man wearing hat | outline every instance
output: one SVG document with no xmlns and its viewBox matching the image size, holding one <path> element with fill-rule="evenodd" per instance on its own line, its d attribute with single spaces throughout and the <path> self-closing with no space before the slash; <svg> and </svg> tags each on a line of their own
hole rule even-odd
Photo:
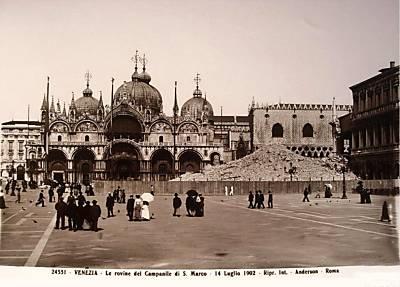
<svg viewBox="0 0 400 287">
<path fill-rule="evenodd" d="M 127 210 L 127 214 L 129 218 L 129 221 L 133 221 L 133 217 L 134 207 L 135 199 L 134 201 L 133 195 L 130 195 L 130 198 L 128 199 L 126 208 Z"/>
<path fill-rule="evenodd" d="M 114 216 L 113 212 L 113 208 L 115 200 L 114 199 L 112 195 L 110 194 L 112 193 L 108 193 L 108 195 L 106 199 L 106 205 L 108 213 L 108 217 L 112 217 Z"/>
<path fill-rule="evenodd" d="M 56 219 L 56 224 L 55 229 L 59 229 L 60 221 L 61 218 L 61 229 L 65 229 L 65 216 L 67 212 L 67 204 L 63 201 L 63 197 L 60 197 L 55 205 L 55 208 L 57 212 Z"/>
<path fill-rule="evenodd" d="M 174 196 L 173 201 L 173 205 L 174 211 L 173 216 L 178 216 L 178 217 L 180 216 L 179 211 L 180 206 L 181 208 L 182 202 L 180 198 L 179 198 L 177 193 L 175 193 Z"/>
<path fill-rule="evenodd" d="M 358 187 L 357 185 L 356 190 L 360 195 L 360 202 L 361 204 L 365 204 L 366 198 L 365 194 L 365 190 L 363 186 L 363 182 L 362 181 L 358 181 Z"/>
<path fill-rule="evenodd" d="M 95 200 L 93 200 L 92 203 L 93 204 L 91 207 L 91 220 L 92 222 L 91 229 L 96 232 L 98 231 L 98 220 L 101 215 L 101 209 L 99 205 L 97 205 L 97 201 Z"/>
</svg>

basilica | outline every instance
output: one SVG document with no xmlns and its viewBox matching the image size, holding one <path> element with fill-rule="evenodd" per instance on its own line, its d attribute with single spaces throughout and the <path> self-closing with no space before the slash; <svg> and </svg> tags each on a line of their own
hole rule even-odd
<svg viewBox="0 0 400 287">
<path fill-rule="evenodd" d="M 50 103 L 45 96 L 41 108 L 41 140 L 28 143 L 28 170 L 38 182 L 48 177 L 61 182 L 81 182 L 85 184 L 94 180 L 168 180 L 187 172 L 199 172 L 209 165 L 217 165 L 232 159 L 231 153 L 225 152 L 232 148 L 232 142 L 226 142 L 226 123 L 221 116 L 215 118 L 212 106 L 199 88 L 200 77 L 196 74 L 193 96 L 178 109 L 175 81 L 175 99 L 172 116 L 167 116 L 163 110 L 163 99 L 157 88 L 151 85 L 151 77 L 146 70 L 146 64 L 143 60 L 142 72 L 138 72 L 138 58 L 136 54 L 134 71 L 129 81 L 124 81 L 112 94 L 111 105 L 104 105 L 101 93 L 99 98 L 94 97 L 90 84 L 90 74 L 86 73 L 86 87 L 79 98 L 73 95 L 68 110 L 52 99 Z M 232 125 L 228 133 L 244 143 L 242 133 L 248 134 L 248 122 L 245 121 L 244 127 L 240 128 L 240 123 Z"/>
</svg>

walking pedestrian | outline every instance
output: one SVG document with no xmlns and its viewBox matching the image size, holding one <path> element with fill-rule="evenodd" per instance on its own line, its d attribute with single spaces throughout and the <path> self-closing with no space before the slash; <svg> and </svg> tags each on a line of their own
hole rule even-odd
<svg viewBox="0 0 400 287">
<path fill-rule="evenodd" d="M 55 205 L 55 208 L 57 212 L 56 217 L 56 224 L 55 229 L 59 229 L 60 223 L 60 219 L 61 221 L 61 229 L 65 229 L 65 217 L 67 213 L 67 204 L 63 201 L 63 197 L 60 197 Z"/>
<path fill-rule="evenodd" d="M 133 195 L 130 195 L 130 197 L 127 202 L 127 216 L 129 217 L 129 221 L 133 221 L 133 217 L 134 207 L 135 199 L 134 201 Z"/>
<path fill-rule="evenodd" d="M 101 209 L 99 205 L 97 205 L 97 201 L 95 200 L 92 201 L 93 207 L 92 205 L 90 210 L 91 212 L 91 230 L 95 231 L 96 233 L 98 230 L 98 220 L 101 215 Z"/>
<path fill-rule="evenodd" d="M 259 198 L 260 208 L 261 208 L 265 209 L 265 205 L 264 204 L 265 198 L 263 193 L 260 189 L 259 193 L 260 199 Z"/>
<path fill-rule="evenodd" d="M 112 193 L 109 193 L 106 199 L 106 206 L 108 214 L 107 217 L 112 217 L 114 216 L 113 212 L 114 202 L 115 202 L 114 197 L 110 194 Z"/>
<path fill-rule="evenodd" d="M 382 221 L 382 222 L 386 220 L 390 223 L 391 221 L 389 214 L 388 207 L 388 205 L 386 201 L 384 201 L 382 208 L 382 213 L 380 221 Z"/>
<path fill-rule="evenodd" d="M 253 193 L 251 192 L 253 191 L 249 191 L 248 199 L 249 203 L 249 204 L 248 208 L 252 208 L 253 210 L 254 206 L 253 203 L 254 197 Z"/>
<path fill-rule="evenodd" d="M 18 184 L 16 188 L 17 192 L 17 201 L 16 199 L 15 203 L 20 203 L 21 201 L 21 188 Z"/>
<path fill-rule="evenodd" d="M 273 208 L 273 196 L 271 190 L 269 190 L 268 193 L 268 208 Z"/>
<path fill-rule="evenodd" d="M 141 218 L 142 205 L 142 201 L 140 197 L 140 195 L 136 195 L 135 201 L 134 204 L 134 221 L 139 221 Z"/>
<path fill-rule="evenodd" d="M 305 202 L 305 201 L 309 202 L 308 193 L 309 195 L 309 193 L 307 186 L 304 190 L 303 194 L 304 196 L 302 201 Z"/>
<path fill-rule="evenodd" d="M 254 209 L 255 207 L 259 209 L 260 207 L 260 198 L 259 191 L 256 191 L 255 194 L 255 198 Z"/>
<path fill-rule="evenodd" d="M 40 204 L 42 204 L 42 207 L 46 206 L 44 204 L 44 200 L 45 198 L 43 194 L 43 190 L 41 190 L 39 196 L 39 197 L 35 205 L 38 206 Z"/>
<path fill-rule="evenodd" d="M 234 192 L 234 188 L 232 185 L 230 188 L 229 196 L 233 196 Z"/>
<path fill-rule="evenodd" d="M 121 203 L 125 204 L 126 198 L 125 191 L 123 188 L 120 193 L 121 193 L 120 198 L 120 203 Z"/>
<path fill-rule="evenodd" d="M 147 221 L 151 220 L 150 219 L 149 203 L 147 201 L 143 201 L 141 212 L 141 216 L 142 220 Z"/>
<path fill-rule="evenodd" d="M 174 196 L 173 201 L 173 205 L 174 211 L 173 216 L 177 216 L 180 217 L 179 210 L 182 204 L 182 202 L 178 195 L 178 193 L 175 193 Z"/>
<path fill-rule="evenodd" d="M 228 186 L 225 186 L 224 189 L 225 196 L 228 196 Z"/>
</svg>

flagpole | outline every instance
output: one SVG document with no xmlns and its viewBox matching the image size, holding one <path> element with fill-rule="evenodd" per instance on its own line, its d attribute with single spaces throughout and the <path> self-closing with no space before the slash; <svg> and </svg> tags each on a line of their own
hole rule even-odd
<svg viewBox="0 0 400 287">
<path fill-rule="evenodd" d="M 110 155 L 112 155 L 113 136 L 113 126 L 112 128 L 113 124 L 113 98 L 114 82 L 114 78 L 112 78 L 111 83 L 112 81 L 111 94 L 111 117 L 110 124 L 111 140 L 110 151 Z"/>
<path fill-rule="evenodd" d="M 45 179 L 49 178 L 48 177 L 48 162 L 49 142 L 49 120 L 50 122 L 49 115 L 49 82 L 50 78 L 48 76 L 47 79 L 47 83 L 46 106 L 46 112 L 45 131 L 45 174 Z"/>
</svg>

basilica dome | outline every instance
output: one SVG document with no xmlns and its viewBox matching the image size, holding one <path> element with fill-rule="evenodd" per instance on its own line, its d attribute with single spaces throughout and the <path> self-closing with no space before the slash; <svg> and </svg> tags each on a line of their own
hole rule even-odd
<svg viewBox="0 0 400 287">
<path fill-rule="evenodd" d="M 150 109 L 153 115 L 157 115 L 162 112 L 162 98 L 160 92 L 153 86 L 148 83 L 151 81 L 151 76 L 144 71 L 139 75 L 136 70 L 132 76 L 132 81 L 128 82 L 124 82 L 116 91 L 114 95 L 114 105 L 116 106 L 125 101 L 130 104 L 134 106 L 139 110 Z"/>
<path fill-rule="evenodd" d="M 94 92 L 90 89 L 88 85 L 87 84 L 87 88 L 83 91 L 83 96 L 79 98 L 75 101 L 75 104 L 77 112 L 77 116 L 80 116 L 85 114 L 92 115 L 96 115 L 99 105 L 99 100 L 98 100 L 92 96 Z"/>
<path fill-rule="evenodd" d="M 197 88 L 196 88 L 191 99 L 187 100 L 183 105 L 181 109 L 181 116 L 188 116 L 194 119 L 198 119 L 202 117 L 203 113 L 207 116 L 213 116 L 213 110 L 212 106 L 207 100 L 207 99 L 202 97 L 201 91 Z"/>
</svg>

